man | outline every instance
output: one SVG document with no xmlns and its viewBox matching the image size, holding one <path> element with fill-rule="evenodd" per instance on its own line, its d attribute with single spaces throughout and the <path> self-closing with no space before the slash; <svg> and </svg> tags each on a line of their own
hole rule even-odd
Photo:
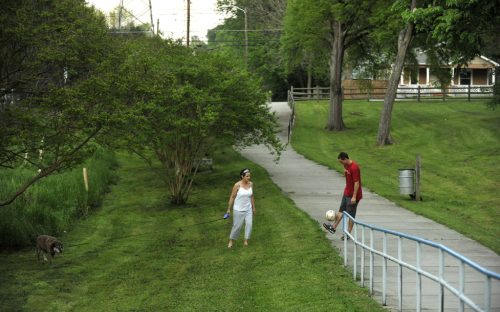
<svg viewBox="0 0 500 312">
<path fill-rule="evenodd" d="M 360 168 L 356 162 L 349 159 L 348 153 L 342 152 L 338 156 L 338 160 L 344 167 L 344 175 L 346 179 L 346 183 L 343 194 L 341 204 L 333 225 L 325 223 L 323 225 L 331 234 L 335 233 L 337 226 L 341 222 L 344 210 L 345 211 L 354 218 L 356 214 L 356 210 L 360 200 L 362 199 L 362 192 Z M 353 223 L 351 219 L 349 219 L 348 232 L 350 233 L 353 227 Z M 344 236 L 340 237 L 343 241 Z"/>
</svg>

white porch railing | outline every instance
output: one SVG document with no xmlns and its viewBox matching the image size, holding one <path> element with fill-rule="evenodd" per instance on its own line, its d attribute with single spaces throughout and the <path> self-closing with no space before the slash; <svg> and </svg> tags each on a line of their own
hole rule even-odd
<svg viewBox="0 0 500 312">
<path fill-rule="evenodd" d="M 438 296 L 437 309 L 431 310 L 444 311 L 445 305 L 445 295 L 451 294 L 458 299 L 458 307 L 446 307 L 462 311 L 466 308 L 476 311 L 492 311 L 500 308 L 492 306 L 492 288 L 497 292 L 500 287 L 500 275 L 484 268 L 449 248 L 441 244 L 410 235 L 369 225 L 359 221 L 344 213 L 348 218 L 343 218 L 343 228 L 344 236 L 351 239 L 344 239 L 344 265 L 348 266 L 349 259 L 348 250 L 348 244 L 352 241 L 352 255 L 353 279 L 358 278 L 358 261 L 359 259 L 360 280 L 363 287 L 365 282 L 365 258 L 368 252 L 369 286 L 370 293 L 374 295 L 374 285 L 375 279 L 381 279 L 376 282 L 381 285 L 382 303 L 387 306 L 387 288 L 389 275 L 388 270 L 388 260 L 396 265 L 397 271 L 391 274 L 396 275 L 397 285 L 396 289 L 398 310 L 403 311 L 403 268 L 415 272 L 415 290 L 412 296 L 415 300 L 415 310 L 430 309 L 422 305 L 423 282 L 422 276 L 437 285 Z M 466 292 L 465 286 L 468 276 L 470 281 L 474 280 L 475 286 L 482 283 L 483 299 L 479 300 L 477 294 L 472 296 Z M 379 256 L 382 262 L 382 276 L 376 276 L 374 266 L 376 256 Z M 403 255 L 411 246 L 403 243 L 414 244 L 415 259 L 403 259 Z M 449 261 L 445 263 L 445 258 L 457 261 L 458 272 L 444 272 L 454 266 Z M 349 217 L 354 223 L 352 235 L 346 231 Z M 434 259 L 437 259 L 437 263 L 428 263 Z M 437 266 L 437 273 L 431 270 Z M 360 248 L 361 255 L 357 255 Z M 406 297 L 409 290 L 406 288 Z"/>
</svg>

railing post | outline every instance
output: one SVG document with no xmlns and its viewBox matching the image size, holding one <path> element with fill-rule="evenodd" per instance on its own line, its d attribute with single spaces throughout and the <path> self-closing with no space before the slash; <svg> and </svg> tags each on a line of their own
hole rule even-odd
<svg viewBox="0 0 500 312">
<path fill-rule="evenodd" d="M 470 103 L 471 97 L 471 87 L 469 83 L 468 88 L 468 100 Z"/>
<path fill-rule="evenodd" d="M 462 261 L 460 261 L 459 274 L 459 296 L 460 294 L 459 303 L 459 311 L 462 312 L 464 311 L 464 302 L 462 298 L 463 294 L 464 296 L 465 284 L 465 271 L 464 262 Z"/>
<path fill-rule="evenodd" d="M 320 100 L 321 99 L 319 86 L 316 86 L 315 89 L 316 100 Z"/>
<path fill-rule="evenodd" d="M 421 292 L 422 288 L 421 281 L 421 276 L 420 272 L 417 272 L 416 277 L 416 288 L 417 294 L 416 307 L 416 311 L 419 312 L 421 311 Z M 416 266 L 419 271 L 421 268 L 421 246 L 420 242 L 417 242 L 416 257 Z"/>
<path fill-rule="evenodd" d="M 369 280 L 370 278 L 370 284 L 369 288 L 370 290 L 370 294 L 373 294 L 374 280 L 373 282 L 374 275 L 374 271 L 373 273 L 374 267 L 374 255 L 373 251 L 374 247 L 373 238 L 373 230 L 374 229 L 370 228 L 370 275 Z"/>
<path fill-rule="evenodd" d="M 387 303 L 387 281 L 386 283 L 387 276 L 387 257 L 386 259 L 387 251 L 387 234 L 385 231 L 383 234 L 383 251 L 384 255 L 383 264 L 383 279 L 382 302 L 385 307 Z"/>
<path fill-rule="evenodd" d="M 364 286 L 364 280 L 365 262 L 365 228 L 363 225 L 362 230 L 362 239 L 361 258 L 361 268 L 360 266 L 361 274 L 361 284 L 363 288 Z"/>
<path fill-rule="evenodd" d="M 491 309 L 491 277 L 486 275 L 485 286 L 484 303 L 485 311 L 490 311 Z"/>
<path fill-rule="evenodd" d="M 402 259 L 402 240 L 401 236 L 398 236 L 398 261 L 399 259 L 398 266 L 398 311 L 402 311 L 403 291 L 403 286 L 402 267 L 401 263 Z"/>
<path fill-rule="evenodd" d="M 420 102 L 420 85 L 418 85 L 417 88 L 417 101 Z"/>
<path fill-rule="evenodd" d="M 444 274 L 444 254 L 442 249 L 440 247 L 439 252 L 439 281 L 440 287 L 439 300 L 439 311 L 442 312 L 444 311 L 444 288 L 443 284 Z"/>
<path fill-rule="evenodd" d="M 344 239 L 344 266 L 347 266 L 348 264 L 348 258 L 347 245 L 347 241 L 348 240 Z M 344 234 L 345 236 L 344 229 L 347 228 L 346 219 L 347 218 L 344 214 L 342 222 L 342 231 Z"/>
<path fill-rule="evenodd" d="M 357 245 L 355 242 L 357 239 L 357 224 L 354 225 L 354 230 L 353 249 L 353 279 L 356 280 L 357 272 Z M 344 234 L 344 242 L 348 241 L 347 240 L 347 234 Z M 347 233 L 346 229 L 344 229 L 344 233 Z"/>
</svg>

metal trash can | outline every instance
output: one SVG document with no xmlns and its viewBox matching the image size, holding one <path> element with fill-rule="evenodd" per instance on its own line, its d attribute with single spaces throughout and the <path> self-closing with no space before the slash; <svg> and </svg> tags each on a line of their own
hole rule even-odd
<svg viewBox="0 0 500 312">
<path fill-rule="evenodd" d="M 399 186 L 400 194 L 409 194 L 414 195 L 415 191 L 414 184 L 415 169 L 399 169 Z"/>
</svg>

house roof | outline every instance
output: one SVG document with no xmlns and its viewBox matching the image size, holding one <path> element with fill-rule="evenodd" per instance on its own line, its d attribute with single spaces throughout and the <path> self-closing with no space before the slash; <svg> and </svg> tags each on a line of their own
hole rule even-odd
<svg viewBox="0 0 500 312">
<path fill-rule="evenodd" d="M 481 55 L 481 56 L 476 57 L 468 62 L 468 68 L 487 68 L 496 67 L 500 66 L 500 64 L 486 57 Z M 425 52 L 417 50 L 416 53 L 416 59 L 419 65 L 429 65 L 428 60 L 428 58 Z"/>
<path fill-rule="evenodd" d="M 497 67 L 500 66 L 500 64 L 486 57 L 481 55 L 480 58 L 492 64 Z"/>
</svg>

